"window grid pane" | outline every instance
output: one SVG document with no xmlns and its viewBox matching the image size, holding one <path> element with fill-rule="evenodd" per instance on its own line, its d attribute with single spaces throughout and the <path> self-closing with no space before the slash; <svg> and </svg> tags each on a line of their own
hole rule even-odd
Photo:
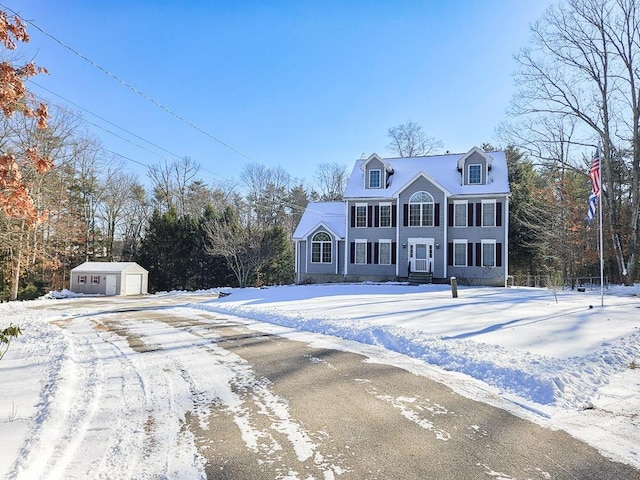
<svg viewBox="0 0 640 480">
<path fill-rule="evenodd" d="M 391 206 L 389 205 L 381 205 L 380 208 L 380 227 L 391 227 Z"/>
<path fill-rule="evenodd" d="M 467 257 L 466 259 L 467 251 L 467 247 L 466 243 L 454 243 L 454 266 L 467 266 Z"/>
<path fill-rule="evenodd" d="M 357 206 L 356 207 L 356 227 L 366 227 L 367 225 L 367 206 L 365 205 L 359 205 Z"/>
<path fill-rule="evenodd" d="M 379 247 L 379 264 L 387 265 L 391 265 L 391 242 L 380 242 Z"/>
<path fill-rule="evenodd" d="M 372 188 L 380 188 L 380 180 L 381 174 L 380 170 L 371 170 L 369 173 L 369 187 Z"/>
<path fill-rule="evenodd" d="M 366 246 L 367 246 L 365 242 L 356 242 L 355 246 L 356 250 L 355 255 L 355 263 L 358 264 L 366 264 Z"/>
<path fill-rule="evenodd" d="M 495 203 L 482 203 L 482 226 L 495 226 Z"/>
<path fill-rule="evenodd" d="M 433 226 L 434 212 L 434 208 L 433 203 L 429 203 L 427 204 L 422 204 L 423 213 L 422 218 L 422 226 Z"/>
<path fill-rule="evenodd" d="M 412 226 L 420 226 L 420 222 L 421 206 L 420 204 L 410 204 L 409 209 L 409 225 Z"/>
<path fill-rule="evenodd" d="M 481 165 L 470 165 L 469 168 L 469 178 L 468 180 L 469 184 L 480 184 L 481 182 Z"/>
<path fill-rule="evenodd" d="M 459 227 L 467 227 L 467 204 L 460 203 L 456 203 L 454 206 L 454 226 Z"/>
<path fill-rule="evenodd" d="M 332 257 L 331 244 L 330 242 L 326 242 L 322 244 L 322 262 L 325 263 L 331 263 L 332 261 Z"/>
<path fill-rule="evenodd" d="M 482 243 L 482 263 L 483 267 L 495 267 L 495 243 Z"/>
</svg>

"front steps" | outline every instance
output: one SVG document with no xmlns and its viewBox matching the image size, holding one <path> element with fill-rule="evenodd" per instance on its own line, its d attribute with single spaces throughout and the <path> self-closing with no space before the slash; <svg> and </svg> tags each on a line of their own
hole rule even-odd
<svg viewBox="0 0 640 480">
<path fill-rule="evenodd" d="M 433 279 L 432 273 L 426 272 L 409 272 L 408 283 L 411 285 L 416 285 L 431 284 Z"/>
</svg>

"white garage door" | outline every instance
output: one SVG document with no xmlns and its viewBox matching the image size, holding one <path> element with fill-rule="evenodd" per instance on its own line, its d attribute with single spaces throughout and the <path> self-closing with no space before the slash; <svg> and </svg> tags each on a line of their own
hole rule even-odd
<svg viewBox="0 0 640 480">
<path fill-rule="evenodd" d="M 126 274 L 126 284 L 125 295 L 137 295 L 142 293 L 142 274 Z"/>
</svg>

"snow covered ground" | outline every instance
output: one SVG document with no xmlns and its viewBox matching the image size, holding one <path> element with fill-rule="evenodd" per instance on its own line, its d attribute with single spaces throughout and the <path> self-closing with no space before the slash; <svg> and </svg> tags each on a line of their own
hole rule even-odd
<svg viewBox="0 0 640 480">
<path fill-rule="evenodd" d="M 446 383 L 461 394 L 499 406 L 551 428 L 561 428 L 592 445 L 608 457 L 640 468 L 640 287 L 614 287 L 605 291 L 604 306 L 600 306 L 600 291 L 559 291 L 556 298 L 550 290 L 529 288 L 459 288 L 459 297 L 453 299 L 448 285 L 413 286 L 390 284 L 342 284 L 276 287 L 260 289 L 222 289 L 228 295 L 217 299 L 210 291 L 189 294 L 174 292 L 155 295 L 158 300 L 177 300 L 163 308 L 176 308 L 185 317 L 197 318 L 200 311 L 225 314 L 255 329 L 319 345 L 365 354 L 372 361 L 393 364 Z M 135 431 L 150 429 L 165 431 L 156 441 L 169 443 L 178 436 L 183 454 L 162 468 L 170 477 L 199 478 L 203 475 L 193 440 L 181 430 L 180 423 L 194 407 L 186 397 L 196 389 L 206 396 L 206 392 L 223 389 L 225 378 L 190 379 L 186 392 L 164 390 L 149 384 L 152 374 L 169 376 L 174 389 L 185 379 L 179 366 L 167 364 L 157 373 L 122 345 L 112 332 L 96 331 L 95 319 L 104 313 L 104 303 L 83 306 L 82 315 L 74 311 L 73 321 L 60 305 L 71 300 L 43 299 L 31 302 L 0 304 L 0 329 L 14 322 L 25 330 L 0 363 L 0 421 L 3 447 L 0 451 L 0 475 L 9 478 L 61 478 L 71 472 L 82 478 L 86 471 L 74 470 L 73 460 L 84 445 L 74 445 L 75 432 L 82 428 L 93 440 L 96 453 L 101 451 L 102 431 L 118 436 L 119 446 L 93 461 L 108 462 L 114 477 L 137 476 L 151 478 L 149 472 L 132 470 L 131 452 L 151 448 L 136 443 Z M 163 404 L 169 410 L 123 420 L 137 425 L 112 427 L 108 413 L 124 402 L 146 401 L 156 409 Z M 140 330 L 146 345 L 161 345 L 168 341 L 166 329 L 159 327 Z M 102 358 L 123 358 L 116 371 L 105 371 Z M 237 360 L 219 353 L 228 369 Z M 150 424 L 149 418 L 167 418 L 163 425 Z M 151 467 L 166 460 L 151 457 Z M 102 417 L 85 414 L 89 411 L 103 412 Z M 198 361 L 197 357 L 184 358 L 180 362 Z M 96 336 L 92 342 L 86 340 L 93 331 Z M 136 382 L 146 384 L 136 391 Z M 137 304 L 129 299 L 129 309 Z"/>
</svg>

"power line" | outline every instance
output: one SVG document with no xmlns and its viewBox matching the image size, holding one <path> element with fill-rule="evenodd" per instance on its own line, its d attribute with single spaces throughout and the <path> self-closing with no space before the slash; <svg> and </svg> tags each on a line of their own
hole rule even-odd
<svg viewBox="0 0 640 480">
<path fill-rule="evenodd" d="M 120 126 L 98 114 L 97 114 L 82 106 L 58 94 L 34 81 L 33 79 L 29 79 L 29 83 L 30 83 L 62 100 L 67 103 L 86 112 L 102 121 L 119 129 L 134 137 L 139 139 L 177 158 L 181 158 L 180 155 L 174 153 L 165 148 L 150 141 L 125 128 Z M 103 128 L 90 122 L 83 118 L 83 120 L 101 129 Z M 129 141 L 118 135 L 114 134 L 120 138 Z M 157 155 L 157 153 L 149 151 L 151 150 L 144 149 Z"/>
<path fill-rule="evenodd" d="M 1 7 L 19 17 L 26 23 L 32 26 L 51 39 L 80 58 L 130 90 L 176 118 L 192 128 L 232 151 L 251 161 L 253 160 L 251 157 L 227 143 L 219 139 L 187 119 L 149 96 L 93 61 L 70 46 L 63 42 L 34 23 L 21 17 L 17 12 L 2 4 L 0 4 Z"/>
<path fill-rule="evenodd" d="M 181 160 L 183 157 L 132 132 L 101 116 L 46 88 L 31 80 L 29 82 L 68 103 L 123 131 L 130 135 L 143 141 Z M 162 155 L 121 135 L 110 130 L 101 125 L 92 122 L 81 116 L 70 111 L 68 112 L 80 120 L 118 138 L 129 143 L 158 157 L 164 158 Z M 139 161 L 134 160 L 124 155 L 114 152 L 103 147 L 104 150 L 124 159 L 131 161 L 146 168 L 150 168 L 150 166 Z M 198 166 L 199 170 L 206 172 L 223 180 L 230 181 L 229 179 L 215 172 L 201 166 Z M 37 96 L 35 96 L 43 101 L 48 101 Z"/>
</svg>

